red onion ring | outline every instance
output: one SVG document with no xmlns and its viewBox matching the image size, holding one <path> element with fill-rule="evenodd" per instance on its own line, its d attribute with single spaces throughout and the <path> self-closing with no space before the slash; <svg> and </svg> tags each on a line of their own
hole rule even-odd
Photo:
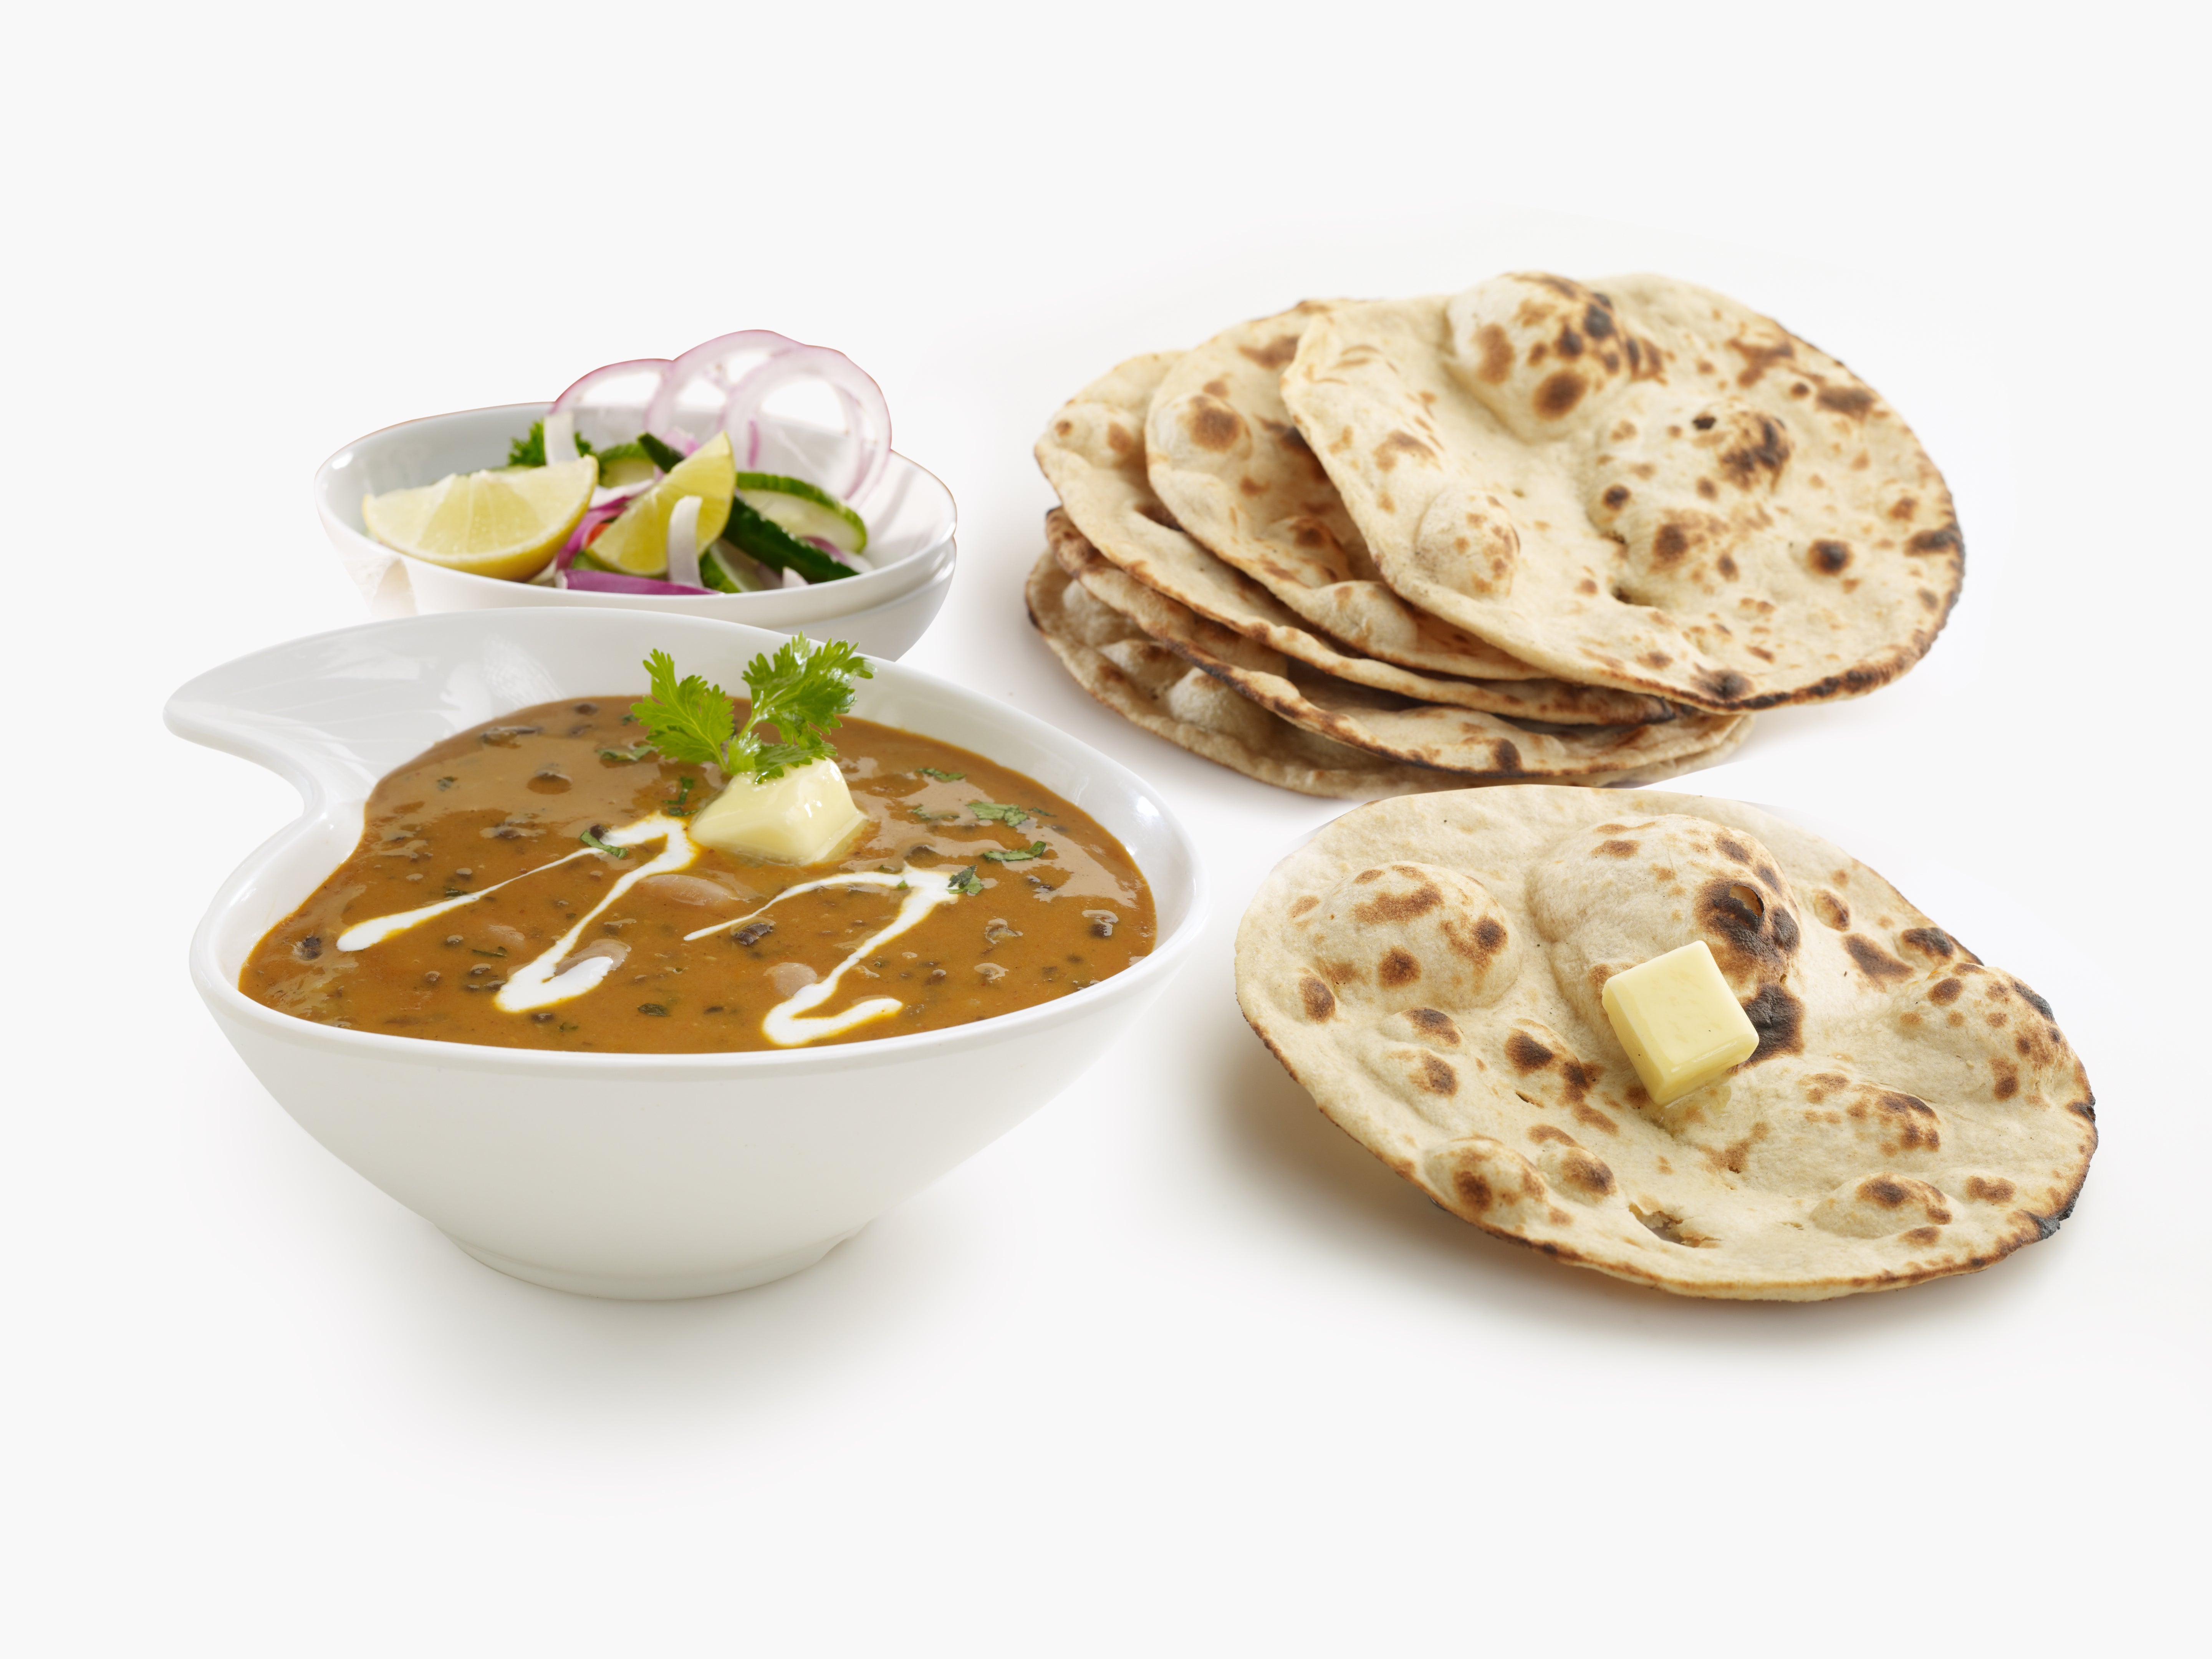
<svg viewBox="0 0 2212 1659">
<path fill-rule="evenodd" d="M 740 380 L 732 389 L 722 414 L 721 425 L 749 471 L 759 457 L 759 414 L 767 397 L 784 385 L 804 379 L 824 381 L 836 392 L 846 414 L 854 461 L 846 488 L 838 493 L 848 502 L 861 499 L 883 475 L 890 455 L 891 426 L 887 403 L 878 385 L 847 356 L 829 348 L 801 345 L 774 356 Z"/>
<path fill-rule="evenodd" d="M 675 410 L 683 392 L 694 380 L 703 378 L 717 388 L 726 389 L 732 383 L 723 367 L 725 360 L 741 352 L 759 351 L 773 356 L 799 347 L 799 343 L 771 330 L 749 330 L 722 335 L 689 349 L 671 363 L 646 408 L 643 428 L 662 441 L 690 450 L 696 445 L 674 422 Z"/>
<path fill-rule="evenodd" d="M 572 591 L 578 591 L 664 596 L 712 596 L 713 590 L 607 571 L 564 569 L 559 585 Z"/>
<path fill-rule="evenodd" d="M 608 364 L 587 373 L 561 393 L 548 413 L 573 412 L 580 407 L 585 392 L 603 381 L 627 375 L 639 375 L 648 370 L 657 371 L 653 396 L 657 396 L 672 364 L 666 359 L 639 359 Z"/>
</svg>

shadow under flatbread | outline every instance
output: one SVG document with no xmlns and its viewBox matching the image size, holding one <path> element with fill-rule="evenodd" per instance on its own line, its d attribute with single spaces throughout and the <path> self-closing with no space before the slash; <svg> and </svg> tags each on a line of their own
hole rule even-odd
<svg viewBox="0 0 2212 1659">
<path fill-rule="evenodd" d="M 1789 1304 L 1683 1297 L 1548 1260 L 1532 1249 L 1490 1235 L 1442 1209 L 1331 1122 L 1247 1026 L 1241 1042 L 1216 1048 L 1202 1084 L 1214 1101 L 1228 1150 L 1288 1209 L 1292 1224 L 1333 1237 L 1382 1272 L 1425 1285 L 1450 1304 L 1545 1323 L 1630 1329 L 1638 1337 L 1763 1350 L 1856 1340 L 1863 1332 L 1972 1317 L 1992 1299 L 2036 1294 L 2048 1253 L 2033 1246 L 1983 1272 L 1930 1281 L 1907 1290 Z"/>
</svg>

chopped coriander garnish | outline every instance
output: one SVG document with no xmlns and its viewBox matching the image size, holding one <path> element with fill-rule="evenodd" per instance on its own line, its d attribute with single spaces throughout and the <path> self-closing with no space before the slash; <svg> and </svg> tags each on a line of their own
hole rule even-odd
<svg viewBox="0 0 2212 1659">
<path fill-rule="evenodd" d="M 510 466 L 543 467 L 548 464 L 544 448 L 544 423 L 542 420 L 532 423 L 526 437 L 511 441 L 510 453 L 507 465 Z M 574 438 L 579 457 L 594 453 L 590 443 L 580 434 Z"/>
<path fill-rule="evenodd" d="M 1003 823 L 1010 827 L 1018 829 L 1029 820 L 1030 813 L 1018 805 L 972 800 L 967 804 L 969 810 L 980 819 Z"/>
<path fill-rule="evenodd" d="M 1003 863 L 1029 860 L 1042 856 L 1049 850 L 1047 843 L 1037 840 L 1025 848 L 997 848 L 984 852 L 980 855 L 984 860 Z"/>
<path fill-rule="evenodd" d="M 986 890 L 983 883 L 977 878 L 975 866 L 971 865 L 953 874 L 949 879 L 949 885 L 952 890 L 967 896 L 979 896 Z"/>
<path fill-rule="evenodd" d="M 587 848 L 621 859 L 629 856 L 629 848 L 611 844 L 602 839 L 603 826 L 593 825 L 580 835 L 579 839 Z"/>
<path fill-rule="evenodd" d="M 686 775 L 679 779 L 679 794 L 671 800 L 665 801 L 662 809 L 668 816 L 688 817 L 691 810 L 686 803 L 696 780 Z"/>
<path fill-rule="evenodd" d="M 960 814 L 956 811 L 935 811 L 917 806 L 910 809 L 910 816 L 916 821 L 925 823 L 947 822 L 957 818 Z"/>
<path fill-rule="evenodd" d="M 678 763 L 717 764 L 730 777 L 749 775 L 759 782 L 773 781 L 789 769 L 835 756 L 828 738 L 854 703 L 855 678 L 872 678 L 872 668 L 850 643 L 833 641 L 815 647 L 801 635 L 751 659 L 743 672 L 751 706 L 741 729 L 729 693 L 696 675 L 677 679 L 672 658 L 657 650 L 646 659 L 652 695 L 631 710 L 662 756 Z M 771 724 L 779 735 L 773 743 L 760 734 Z"/>
<path fill-rule="evenodd" d="M 921 766 L 915 769 L 919 775 L 945 782 L 964 781 L 966 775 L 963 772 L 949 771 L 929 766 Z"/>
<path fill-rule="evenodd" d="M 641 741 L 624 749 L 602 748 L 598 751 L 601 758 L 620 762 L 635 762 L 654 752 L 653 744 L 648 741 Z"/>
</svg>

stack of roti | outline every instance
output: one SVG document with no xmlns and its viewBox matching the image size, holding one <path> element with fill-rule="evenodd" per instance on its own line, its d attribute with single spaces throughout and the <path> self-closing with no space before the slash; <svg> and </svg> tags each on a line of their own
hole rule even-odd
<svg viewBox="0 0 2212 1659">
<path fill-rule="evenodd" d="M 1508 782 L 1635 785 L 1712 763 L 1742 741 L 1754 709 L 1858 696 L 1901 675 L 1928 650 L 1957 595 L 1963 547 L 1943 481 L 1903 422 L 1843 365 L 1732 300 L 1668 278 L 1632 276 L 1589 287 L 1555 276 L 1516 273 L 1455 295 L 1401 301 L 1315 302 L 1231 328 L 1192 350 L 1132 358 L 1080 392 L 1054 416 L 1036 453 L 1060 500 L 1027 591 L 1031 619 L 1084 688 L 1140 726 L 1249 775 L 1312 794 L 1360 798 Z"/>
<path fill-rule="evenodd" d="M 1248 1021 L 1329 1117 L 1439 1205 L 1479 1227 L 1564 1261 L 1686 1295 L 1813 1301 L 1983 1268 L 2052 1232 L 2074 1206 L 2097 1139 L 2089 1083 L 2045 1000 L 2019 979 L 1980 960 L 1864 864 L 1806 831 L 1736 802 L 1661 793 L 1535 787 L 1407 796 L 1347 812 L 1280 865 L 1250 902 L 1236 944 L 1237 991 Z M 1759 1036 L 1755 1052 L 1728 1076 L 1662 1106 L 1647 1094 L 1602 1006 L 1607 980 L 1657 955 L 1701 939 Z"/>
</svg>

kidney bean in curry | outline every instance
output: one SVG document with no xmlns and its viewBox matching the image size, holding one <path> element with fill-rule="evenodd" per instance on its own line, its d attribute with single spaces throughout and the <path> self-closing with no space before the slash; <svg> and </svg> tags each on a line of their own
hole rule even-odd
<svg viewBox="0 0 2212 1659">
<path fill-rule="evenodd" d="M 589 930 L 575 948 L 618 958 L 597 987 L 548 1008 L 508 1013 L 495 1003 L 507 975 L 545 952 L 624 874 L 623 861 L 597 853 L 543 869 L 580 847 L 579 837 L 659 813 L 694 813 L 717 793 L 719 774 L 642 752 L 623 696 L 538 704 L 442 742 L 380 781 L 368 802 L 362 839 L 345 862 L 254 949 L 240 975 L 242 992 L 276 1011 L 325 1024 L 441 1041 L 586 1052 L 704 1052 L 775 1048 L 762 1026 L 769 1010 L 832 969 L 897 913 L 900 894 L 881 886 L 822 889 L 780 901 L 747 925 L 687 942 L 684 935 L 758 908 L 788 887 L 848 872 L 972 869 L 983 890 L 944 904 L 849 970 L 823 1015 L 874 997 L 896 999 L 899 1009 L 809 1047 L 953 1027 L 1066 996 L 1125 969 L 1151 950 L 1156 921 L 1151 893 L 1125 848 L 1094 819 L 1022 775 L 949 744 L 849 718 L 835 733 L 840 769 L 869 827 L 830 863 L 805 866 L 750 860 L 702 846 L 690 868 L 639 880 Z M 511 886 L 356 952 L 336 948 L 350 926 L 517 878 Z M 1042 843 L 1039 856 L 999 863 L 981 855 Z M 975 802 L 1018 812 L 979 816 Z"/>
</svg>

